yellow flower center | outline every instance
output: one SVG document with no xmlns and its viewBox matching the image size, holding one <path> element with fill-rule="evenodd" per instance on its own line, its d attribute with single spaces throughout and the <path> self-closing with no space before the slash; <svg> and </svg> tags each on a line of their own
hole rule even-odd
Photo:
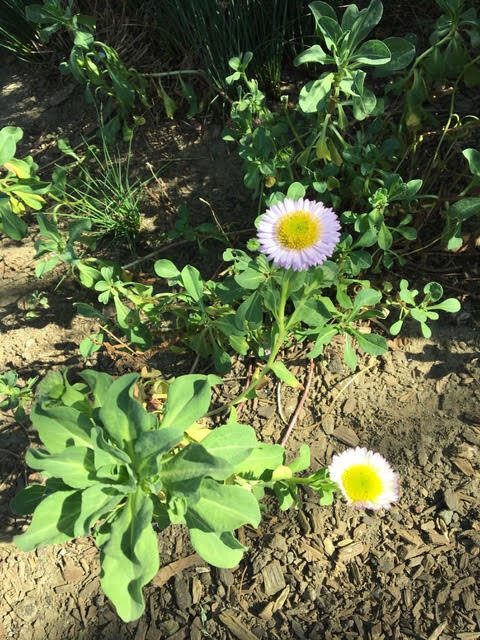
<svg viewBox="0 0 480 640">
<path fill-rule="evenodd" d="M 362 501 L 370 501 L 374 502 L 382 492 L 383 486 L 382 481 L 377 472 L 369 466 L 364 464 L 353 465 L 344 471 L 342 475 L 342 483 L 346 493 L 353 502 Z"/>
<path fill-rule="evenodd" d="M 284 215 L 277 224 L 276 231 L 276 236 L 279 243 L 285 248 L 299 250 L 313 246 L 318 240 L 321 234 L 322 226 L 318 218 L 307 211 L 302 210 L 298 210 L 294 212 Z"/>
</svg>

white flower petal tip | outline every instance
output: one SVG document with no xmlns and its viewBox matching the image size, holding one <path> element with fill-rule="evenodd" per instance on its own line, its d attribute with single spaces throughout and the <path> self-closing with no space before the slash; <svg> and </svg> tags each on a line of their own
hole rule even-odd
<svg viewBox="0 0 480 640">
<path fill-rule="evenodd" d="M 287 198 L 282 202 L 271 206 L 262 217 L 258 226 L 258 239 L 260 243 L 260 251 L 277 266 L 298 271 L 302 271 L 323 263 L 327 258 L 331 256 L 340 238 L 340 223 L 334 211 L 321 203 L 302 198 L 296 201 Z"/>
<path fill-rule="evenodd" d="M 398 477 L 386 460 L 379 454 L 360 447 L 348 449 L 340 454 L 333 456 L 329 469 L 330 479 L 337 484 L 348 503 L 354 507 L 374 510 L 381 509 L 388 509 L 399 497 L 399 484 Z"/>
</svg>

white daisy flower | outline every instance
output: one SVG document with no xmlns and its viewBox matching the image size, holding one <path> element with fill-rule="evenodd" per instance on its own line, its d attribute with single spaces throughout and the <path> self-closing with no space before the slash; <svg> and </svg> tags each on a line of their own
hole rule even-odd
<svg viewBox="0 0 480 640">
<path fill-rule="evenodd" d="M 389 464 L 380 454 L 370 451 L 365 448 L 356 447 L 348 449 L 342 453 L 334 456 L 329 467 L 330 479 L 337 484 L 349 504 L 359 508 L 374 509 L 389 508 L 393 502 L 397 501 L 399 496 L 398 485 L 398 477 Z"/>
</svg>

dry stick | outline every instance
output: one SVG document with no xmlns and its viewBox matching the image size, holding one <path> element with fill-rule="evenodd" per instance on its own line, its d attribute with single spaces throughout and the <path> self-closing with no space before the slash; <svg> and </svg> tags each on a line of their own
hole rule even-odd
<svg viewBox="0 0 480 640">
<path fill-rule="evenodd" d="M 226 240 L 227 244 L 227 246 L 229 241 L 228 237 L 216 215 L 210 203 L 204 199 L 200 197 L 199 199 L 202 203 L 206 204 L 209 208 L 216 224 L 218 228 Z"/>
<path fill-rule="evenodd" d="M 189 374 L 193 374 L 197 367 L 198 363 L 200 359 L 200 355 L 198 354 L 197 354 L 191 368 L 189 372 Z"/>
<path fill-rule="evenodd" d="M 282 404 L 281 399 L 281 382 L 280 380 L 277 384 L 277 402 L 278 412 L 282 420 L 286 425 L 288 422 L 284 413 Z"/>
<path fill-rule="evenodd" d="M 117 337 L 105 326 L 101 326 L 102 331 L 104 331 L 120 345 L 125 348 L 129 351 L 135 356 L 139 356 L 139 354 L 134 351 L 128 344 L 124 343 Z"/>
<path fill-rule="evenodd" d="M 305 387 L 304 391 L 296 409 L 290 421 L 289 425 L 285 434 L 280 443 L 284 447 L 292 432 L 297 420 L 300 413 L 303 408 L 306 399 L 313 379 L 314 373 L 314 361 L 313 357 L 310 361 L 308 378 Z"/>
<path fill-rule="evenodd" d="M 362 369 L 353 375 L 344 386 L 338 393 L 328 408 L 322 419 L 324 420 L 331 412 L 336 402 L 339 398 L 355 379 L 363 373 L 377 364 L 377 360 L 375 358 L 368 366 Z"/>
</svg>

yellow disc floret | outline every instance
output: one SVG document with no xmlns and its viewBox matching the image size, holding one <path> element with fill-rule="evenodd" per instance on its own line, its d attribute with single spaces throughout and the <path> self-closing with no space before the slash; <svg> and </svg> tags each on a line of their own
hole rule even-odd
<svg viewBox="0 0 480 640">
<path fill-rule="evenodd" d="M 369 465 L 363 464 L 359 464 L 351 466 L 344 471 L 341 477 L 343 486 L 346 494 L 353 502 L 373 502 L 382 493 L 383 487 L 382 481 L 377 471 Z"/>
<path fill-rule="evenodd" d="M 322 226 L 318 218 L 307 211 L 301 210 L 296 211 L 282 216 L 279 220 L 276 229 L 276 236 L 279 243 L 285 248 L 299 250 L 311 247 L 318 241 L 322 230 Z"/>
</svg>

